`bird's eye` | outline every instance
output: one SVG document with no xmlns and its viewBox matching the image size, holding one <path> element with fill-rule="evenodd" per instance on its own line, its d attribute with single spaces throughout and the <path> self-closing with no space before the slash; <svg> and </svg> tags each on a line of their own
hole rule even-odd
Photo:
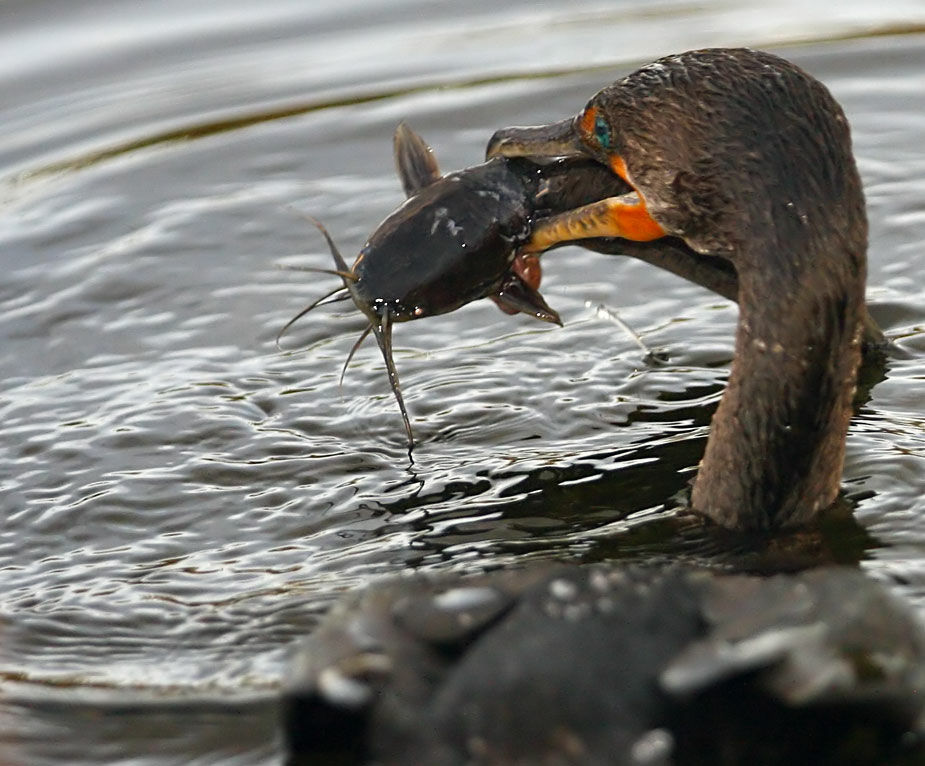
<svg viewBox="0 0 925 766">
<path fill-rule="evenodd" d="M 594 129 L 594 136 L 603 149 L 609 150 L 611 146 L 611 136 L 610 127 L 604 117 L 600 114 L 595 118 Z"/>
</svg>

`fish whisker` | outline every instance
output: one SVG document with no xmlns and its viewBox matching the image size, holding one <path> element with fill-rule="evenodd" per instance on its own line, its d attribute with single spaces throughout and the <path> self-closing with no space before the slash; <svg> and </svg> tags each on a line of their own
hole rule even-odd
<svg viewBox="0 0 925 766">
<path fill-rule="evenodd" d="M 342 387 L 345 374 L 349 364 L 356 352 L 373 329 L 372 323 L 370 323 L 355 342 L 349 352 L 342 368 L 339 380 L 339 390 L 342 396 Z"/>
<path fill-rule="evenodd" d="M 394 363 L 392 351 L 392 327 L 389 310 L 387 306 L 382 311 L 379 325 L 372 324 L 371 327 L 381 351 L 387 368 L 390 386 L 399 407 L 408 439 L 409 456 L 414 445 L 414 438 L 410 422 L 401 391 L 397 370 Z"/>
<path fill-rule="evenodd" d="M 289 328 L 308 313 L 317 307 L 349 299 L 351 295 L 345 286 L 339 286 L 317 299 L 308 306 L 299 312 L 287 322 L 279 332 L 276 338 L 276 345 L 278 349 L 282 350 L 280 346 L 280 340 Z M 344 294 L 332 299 L 331 297 L 343 292 Z"/>
</svg>

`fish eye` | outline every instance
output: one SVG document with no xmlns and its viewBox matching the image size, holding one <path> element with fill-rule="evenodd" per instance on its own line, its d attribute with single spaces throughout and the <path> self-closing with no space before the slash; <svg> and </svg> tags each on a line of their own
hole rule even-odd
<svg viewBox="0 0 925 766">
<path fill-rule="evenodd" d="M 597 114 L 594 125 L 594 136 L 602 148 L 606 150 L 610 149 L 611 145 L 611 136 L 610 127 L 602 114 Z"/>
</svg>

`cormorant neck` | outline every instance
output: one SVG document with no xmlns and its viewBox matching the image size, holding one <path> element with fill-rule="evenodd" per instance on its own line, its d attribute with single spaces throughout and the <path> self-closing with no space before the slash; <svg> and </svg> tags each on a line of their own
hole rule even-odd
<svg viewBox="0 0 925 766">
<path fill-rule="evenodd" d="M 823 232 L 811 229 L 805 218 L 784 232 L 772 227 L 766 236 L 751 236 L 737 259 L 740 313 L 736 336 L 735 355 L 728 384 L 713 419 L 710 435 L 692 494 L 693 507 L 724 527 L 735 529 L 767 529 L 804 523 L 834 502 L 838 492 L 858 367 L 864 302 L 866 227 L 862 199 L 857 221 L 844 220 L 847 231 L 835 226 Z"/>
</svg>

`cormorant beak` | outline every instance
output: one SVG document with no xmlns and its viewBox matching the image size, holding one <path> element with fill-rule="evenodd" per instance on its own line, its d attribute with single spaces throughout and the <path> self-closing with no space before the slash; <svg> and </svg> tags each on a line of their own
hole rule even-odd
<svg viewBox="0 0 925 766">
<path fill-rule="evenodd" d="M 486 151 L 487 157 L 587 157 L 600 162 L 629 185 L 631 192 L 608 197 L 551 215 L 535 222 L 530 238 L 520 249 L 521 253 L 541 253 L 558 245 L 580 240 L 600 238 L 616 238 L 639 242 L 648 242 L 666 236 L 667 230 L 649 214 L 643 194 L 636 189 L 628 175 L 624 159 L 617 154 L 607 151 L 603 145 L 594 146 L 582 139 L 591 131 L 585 123 L 594 124 L 598 109 L 594 105 L 585 108 L 578 116 L 545 126 L 503 129 L 495 133 L 489 143 Z"/>
<path fill-rule="evenodd" d="M 505 128 L 495 132 L 488 144 L 486 151 L 486 160 L 499 156 L 514 157 L 522 156 L 545 157 L 590 156 L 588 149 L 581 141 L 575 128 L 575 118 L 568 118 L 561 121 L 543 126 Z"/>
</svg>

